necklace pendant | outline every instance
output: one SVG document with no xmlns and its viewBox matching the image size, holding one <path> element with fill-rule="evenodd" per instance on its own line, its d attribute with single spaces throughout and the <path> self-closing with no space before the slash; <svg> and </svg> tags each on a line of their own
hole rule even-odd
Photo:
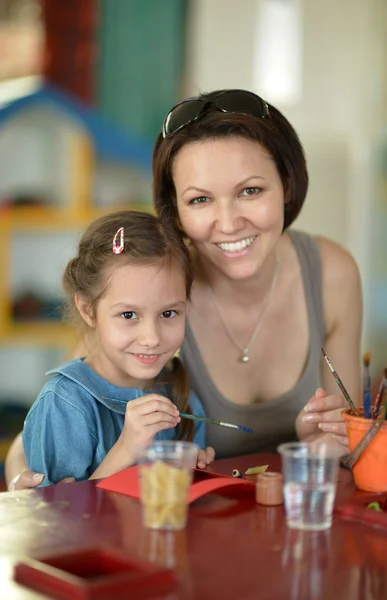
<svg viewBox="0 0 387 600">
<path fill-rule="evenodd" d="M 248 354 L 248 348 L 246 348 L 245 350 L 244 348 L 243 354 L 241 358 L 241 362 L 246 363 L 250 361 Z"/>
</svg>

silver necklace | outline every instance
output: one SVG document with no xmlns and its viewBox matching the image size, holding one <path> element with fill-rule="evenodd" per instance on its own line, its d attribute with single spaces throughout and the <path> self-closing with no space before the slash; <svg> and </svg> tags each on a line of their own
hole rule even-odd
<svg viewBox="0 0 387 600">
<path fill-rule="evenodd" d="M 244 363 L 249 362 L 250 358 L 249 353 L 249 349 L 253 343 L 258 333 L 261 326 L 264 315 L 272 297 L 278 278 L 280 260 L 276 251 L 276 265 L 270 289 L 265 304 L 256 324 L 249 341 L 245 347 L 240 346 L 223 318 L 211 286 L 206 284 L 214 306 L 221 322 L 228 336 L 237 348 L 242 352 L 242 356 L 239 357 L 239 360 Z"/>
</svg>

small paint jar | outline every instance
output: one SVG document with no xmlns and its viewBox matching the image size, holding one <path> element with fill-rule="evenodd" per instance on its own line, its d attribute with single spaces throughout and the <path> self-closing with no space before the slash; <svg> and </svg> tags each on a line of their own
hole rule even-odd
<svg viewBox="0 0 387 600">
<path fill-rule="evenodd" d="M 271 472 L 266 472 L 264 473 L 258 474 L 256 484 L 256 499 L 257 503 L 268 506 L 275 506 L 283 503 L 283 479 L 281 473 Z"/>
</svg>

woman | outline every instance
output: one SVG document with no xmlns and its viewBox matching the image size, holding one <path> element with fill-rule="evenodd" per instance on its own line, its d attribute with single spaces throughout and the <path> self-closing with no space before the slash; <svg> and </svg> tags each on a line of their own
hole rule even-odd
<svg viewBox="0 0 387 600">
<path fill-rule="evenodd" d="M 196 268 L 188 325 L 181 355 L 189 374 L 192 389 L 199 395 L 208 416 L 252 427 L 253 435 L 214 427 L 208 429 L 208 443 L 215 447 L 217 458 L 264 450 L 274 451 L 278 443 L 293 439 L 326 441 L 340 444 L 344 453 L 347 448 L 346 428 L 339 414 L 346 404 L 320 354 L 323 346 L 356 404 L 360 398 L 360 374 L 361 292 L 358 270 L 352 257 L 340 246 L 324 238 L 316 238 L 288 229 L 300 212 L 307 192 L 308 178 L 303 149 L 293 128 L 279 111 L 251 92 L 240 90 L 224 90 L 202 95 L 178 104 L 167 115 L 154 149 L 153 170 L 155 208 L 162 217 L 175 220 L 185 232 Z M 8 476 L 20 472 L 21 462 L 13 467 L 12 455 L 20 454 L 20 446 L 15 444 L 7 468 Z M 28 473 L 23 476 L 23 488 L 35 484 Z"/>
</svg>

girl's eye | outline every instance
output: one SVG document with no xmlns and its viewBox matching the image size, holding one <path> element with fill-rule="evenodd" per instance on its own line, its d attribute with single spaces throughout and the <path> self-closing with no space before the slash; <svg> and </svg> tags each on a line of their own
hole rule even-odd
<svg viewBox="0 0 387 600">
<path fill-rule="evenodd" d="M 166 319 L 170 319 L 175 317 L 177 314 L 178 313 L 174 310 L 167 310 L 162 313 L 162 317 Z"/>
<path fill-rule="evenodd" d="M 245 188 L 241 193 L 242 196 L 250 196 L 258 194 L 262 189 L 263 188 L 255 187 L 251 187 L 249 188 Z"/>
<path fill-rule="evenodd" d="M 128 320 L 132 320 L 136 318 L 137 316 L 135 312 L 131 311 L 126 311 L 128 312 L 124 312 L 120 315 L 123 319 Z"/>
<path fill-rule="evenodd" d="M 191 200 L 190 200 L 189 204 L 203 204 L 208 202 L 210 198 L 202 196 L 204 197 L 198 197 Z"/>
</svg>

